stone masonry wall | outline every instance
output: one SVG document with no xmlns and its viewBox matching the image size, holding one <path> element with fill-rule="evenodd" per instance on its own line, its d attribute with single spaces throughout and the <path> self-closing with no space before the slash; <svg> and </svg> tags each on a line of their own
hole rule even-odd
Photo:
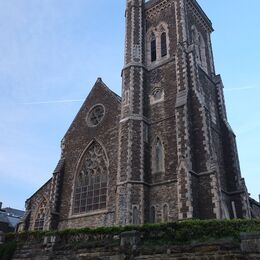
<svg viewBox="0 0 260 260">
<path fill-rule="evenodd" d="M 108 89 L 101 80 L 98 80 L 72 124 L 64 138 L 64 151 L 65 165 L 61 198 L 60 211 L 60 218 L 59 229 L 70 228 L 74 228 L 86 226 L 96 226 L 111 225 L 115 222 L 116 178 L 117 173 L 118 145 L 118 124 L 120 112 L 120 103 L 117 96 Z M 108 170 L 108 177 L 107 206 L 106 210 L 91 212 L 87 214 L 75 215 L 72 214 L 73 192 L 74 182 L 78 163 L 83 152 L 86 148 L 95 139 L 103 148 L 107 156 L 109 165 Z M 105 116 L 101 123 L 96 127 L 88 127 L 86 120 L 89 111 L 95 104 L 103 104 L 105 108 Z"/>
<path fill-rule="evenodd" d="M 33 230 L 34 228 L 35 219 L 37 215 L 38 209 L 40 205 L 44 200 L 47 202 L 46 207 L 46 218 L 48 217 L 49 211 L 49 205 L 50 201 L 49 201 L 51 185 L 51 178 L 47 183 L 40 188 L 35 194 L 28 199 L 26 203 L 27 205 L 26 211 L 30 213 L 27 219 L 26 218 L 26 223 L 23 223 L 25 229 L 26 228 L 28 230 Z M 48 223 L 45 223 L 45 227 L 46 225 Z"/>
</svg>

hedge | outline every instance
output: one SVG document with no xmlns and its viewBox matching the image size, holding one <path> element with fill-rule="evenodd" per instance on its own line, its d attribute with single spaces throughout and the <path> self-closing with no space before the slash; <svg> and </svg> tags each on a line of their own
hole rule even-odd
<svg viewBox="0 0 260 260">
<path fill-rule="evenodd" d="M 245 232 L 260 231 L 260 219 L 248 220 L 241 220 L 237 219 L 235 220 L 187 220 L 168 223 L 152 224 L 138 225 L 122 226 L 100 227 L 93 229 L 89 228 L 73 229 L 69 229 L 61 231 L 38 231 L 24 232 L 15 234 L 13 233 L 7 234 L 7 241 L 24 241 L 32 239 L 41 239 L 46 236 L 58 235 L 64 242 L 69 241 L 73 237 L 77 236 L 84 240 L 85 236 L 92 240 L 110 239 L 113 238 L 118 239 L 119 235 L 123 232 L 135 230 L 140 232 L 143 241 L 155 240 L 166 241 L 177 244 L 188 243 L 192 241 L 202 241 L 214 239 L 229 238 L 239 240 L 239 236 L 241 232 Z"/>
<path fill-rule="evenodd" d="M 10 241 L 12 242 L 8 242 L 2 245 L 0 245 L 0 259 L 3 260 L 8 260 L 12 259 L 14 253 L 16 249 L 17 244 L 16 241 Z"/>
</svg>

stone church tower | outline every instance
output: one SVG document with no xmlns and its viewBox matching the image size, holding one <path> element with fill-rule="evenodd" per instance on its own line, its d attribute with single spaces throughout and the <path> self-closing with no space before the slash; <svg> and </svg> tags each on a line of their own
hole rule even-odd
<svg viewBox="0 0 260 260">
<path fill-rule="evenodd" d="M 221 76 L 215 74 L 211 43 L 212 24 L 195 0 L 126 0 L 126 29 L 124 65 L 122 72 L 122 98 L 113 93 L 99 78 L 62 141 L 62 155 L 51 179 L 27 201 L 27 214 L 20 229 L 58 229 L 119 224 L 142 224 L 191 218 L 210 219 L 239 218 L 251 218 L 251 211 L 248 193 L 240 172 L 235 136 L 227 121 Z"/>
<path fill-rule="evenodd" d="M 247 192 L 244 182 L 241 178 L 234 134 L 227 122 L 223 93 L 223 88 L 220 76 L 215 74 L 210 35 L 213 30 L 211 22 L 195 1 L 189 0 L 151 0 L 146 3 L 142 0 L 128 0 L 126 11 L 125 65 L 122 74 L 123 78 L 122 103 L 119 138 L 119 144 L 120 150 L 117 185 L 117 220 L 119 224 L 138 223 L 160 220 L 168 220 L 169 214 L 173 219 L 197 218 L 250 217 L 250 212 Z"/>
</svg>

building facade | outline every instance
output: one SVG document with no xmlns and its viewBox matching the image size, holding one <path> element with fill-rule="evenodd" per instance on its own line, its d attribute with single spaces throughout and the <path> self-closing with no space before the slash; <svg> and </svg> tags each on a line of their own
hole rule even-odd
<svg viewBox="0 0 260 260">
<path fill-rule="evenodd" d="M 212 25 L 209 19 L 195 0 L 126 0 L 126 16 L 125 60 L 122 76 L 122 98 L 111 91 L 99 78 L 81 108 L 61 142 L 61 158 L 50 180 L 35 193 L 26 203 L 26 215 L 20 228 L 24 230 L 57 229 L 104 226 L 117 224 L 121 225 L 150 223 L 191 218 L 210 219 L 239 218 L 252 218 L 251 207 L 246 186 L 240 172 L 235 136 L 227 120 L 221 76 L 215 73 L 211 42 Z"/>
<path fill-rule="evenodd" d="M 2 208 L 2 202 L 0 202 L 0 233 L 2 232 L 6 233 L 10 232 L 14 232 L 17 228 L 17 226 L 20 222 L 23 217 L 25 212 L 21 210 L 10 208 L 11 207 Z"/>
</svg>

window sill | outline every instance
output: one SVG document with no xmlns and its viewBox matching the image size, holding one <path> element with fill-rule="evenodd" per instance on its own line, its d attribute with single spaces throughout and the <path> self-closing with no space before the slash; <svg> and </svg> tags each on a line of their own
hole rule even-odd
<svg viewBox="0 0 260 260">
<path fill-rule="evenodd" d="M 150 63 L 146 64 L 148 72 L 149 71 L 150 71 L 158 67 L 163 66 L 163 65 L 168 63 L 174 60 L 175 60 L 175 56 L 169 57 L 171 56 L 166 56 L 153 62 L 148 62 Z"/>
<path fill-rule="evenodd" d="M 106 209 L 102 210 L 98 210 L 86 213 L 78 214 L 73 214 L 70 216 L 70 220 L 71 219 L 86 217 L 91 216 L 98 215 L 106 213 L 108 213 L 108 210 Z"/>
</svg>

